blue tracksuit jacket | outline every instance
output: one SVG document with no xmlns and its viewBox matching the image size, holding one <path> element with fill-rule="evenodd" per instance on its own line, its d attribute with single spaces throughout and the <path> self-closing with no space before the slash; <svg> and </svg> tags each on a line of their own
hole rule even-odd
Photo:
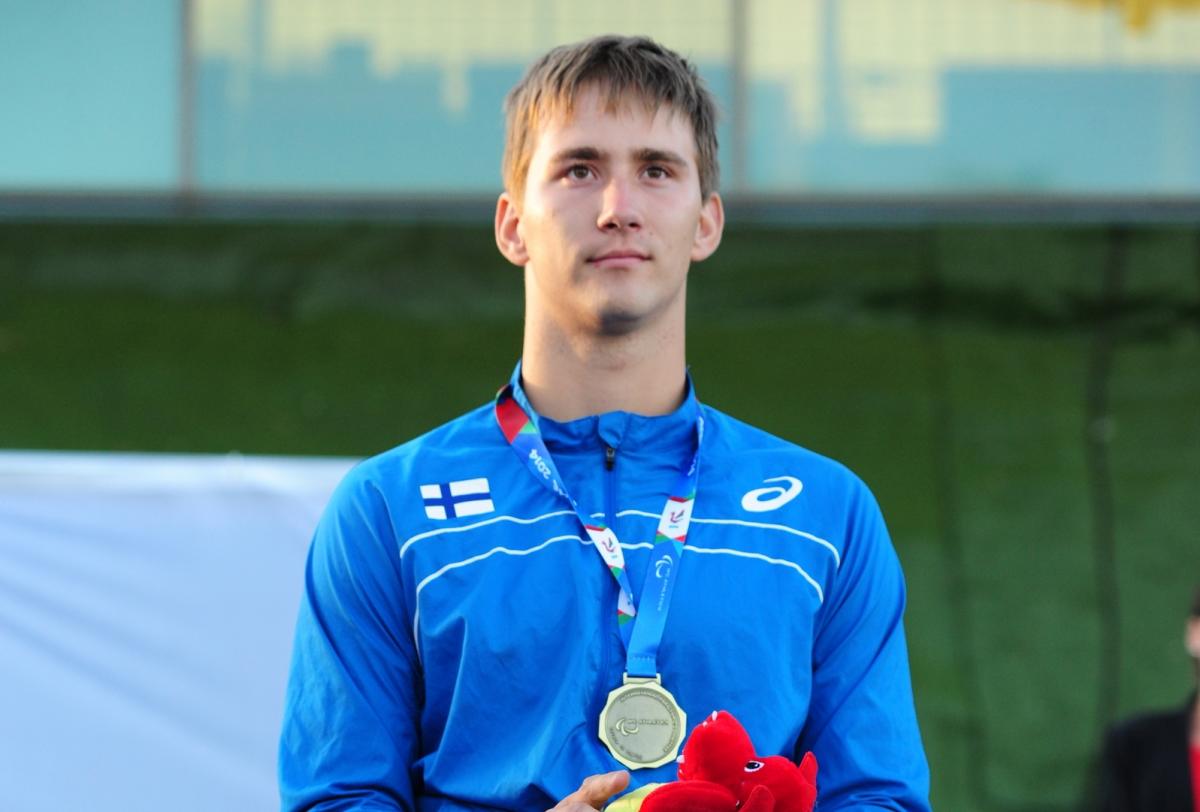
<svg viewBox="0 0 1200 812">
<path fill-rule="evenodd" d="M 599 716 L 609 691 L 621 684 L 625 656 L 615 617 L 617 586 L 568 505 L 538 483 L 506 442 L 488 405 L 356 467 L 339 486 L 314 535 L 296 636 L 281 743 L 280 782 L 284 809 L 545 810 L 576 788 L 585 776 L 620 768 L 598 739 Z M 905 598 L 903 577 L 876 502 L 863 483 L 841 465 L 700 405 L 691 393 L 676 413 L 652 418 L 617 412 L 560 424 L 542 417 L 538 424 L 567 486 L 585 511 L 604 515 L 621 540 L 638 599 L 659 515 L 680 466 L 690 460 L 697 411 L 703 409 L 705 427 L 694 515 L 659 656 L 661 679 L 687 713 L 689 729 L 717 708 L 730 711 L 745 725 L 760 755 L 816 753 L 819 763 L 820 810 L 927 810 L 928 771 L 915 718 L 902 620 Z M 634 771 L 632 785 L 674 780 L 675 766 Z"/>
</svg>

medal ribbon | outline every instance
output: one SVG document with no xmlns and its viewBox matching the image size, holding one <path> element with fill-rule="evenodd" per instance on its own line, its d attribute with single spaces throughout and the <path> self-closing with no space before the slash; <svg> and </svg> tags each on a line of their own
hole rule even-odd
<svg viewBox="0 0 1200 812">
<path fill-rule="evenodd" d="M 536 413 L 513 383 L 519 378 L 519 365 L 512 381 L 497 393 L 494 409 L 497 422 L 511 447 L 533 476 L 549 490 L 569 503 L 619 587 L 617 610 L 618 627 L 627 652 L 626 673 L 633 677 L 655 677 L 657 673 L 657 656 L 690 524 L 698 479 L 700 444 L 703 432 L 703 418 L 698 416 L 696 427 L 696 450 L 690 464 L 681 471 L 661 514 L 649 567 L 644 582 L 640 607 L 635 607 L 622 549 L 614 530 L 584 512 L 567 490 L 537 426 Z"/>
</svg>

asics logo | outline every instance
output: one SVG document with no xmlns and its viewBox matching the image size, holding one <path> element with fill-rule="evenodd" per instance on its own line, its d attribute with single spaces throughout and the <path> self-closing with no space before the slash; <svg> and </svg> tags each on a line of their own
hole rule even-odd
<svg viewBox="0 0 1200 812">
<path fill-rule="evenodd" d="M 750 512 L 767 512 L 781 507 L 794 499 L 803 490 L 803 483 L 798 479 L 787 475 L 765 479 L 763 483 L 782 482 L 787 486 L 777 485 L 751 490 L 743 496 L 741 503 L 743 509 Z"/>
</svg>

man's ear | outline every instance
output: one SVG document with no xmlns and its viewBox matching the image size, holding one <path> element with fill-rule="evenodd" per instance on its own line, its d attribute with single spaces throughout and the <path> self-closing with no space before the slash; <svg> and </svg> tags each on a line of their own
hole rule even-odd
<svg viewBox="0 0 1200 812">
<path fill-rule="evenodd" d="M 1185 647 L 1191 657 L 1200 660 L 1200 617 L 1190 617 L 1185 628 Z"/>
<path fill-rule="evenodd" d="M 721 240 L 724 224 L 723 204 L 718 193 L 712 192 L 702 206 L 691 253 L 691 261 L 702 261 L 711 255 L 717 248 Z"/>
<path fill-rule="evenodd" d="M 520 218 L 519 206 L 507 191 L 499 196 L 496 209 L 494 226 L 496 243 L 501 254 L 513 264 L 522 268 L 529 262 L 528 252 L 519 230 Z"/>
</svg>

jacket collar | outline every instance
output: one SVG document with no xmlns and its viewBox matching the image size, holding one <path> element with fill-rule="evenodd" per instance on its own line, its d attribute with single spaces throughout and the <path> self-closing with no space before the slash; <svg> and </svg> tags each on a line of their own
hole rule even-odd
<svg viewBox="0 0 1200 812">
<path fill-rule="evenodd" d="M 690 373 L 687 373 L 685 398 L 677 409 L 666 415 L 647 416 L 625 411 L 614 411 L 563 422 L 538 415 L 530 403 L 521 383 L 521 363 L 518 361 L 511 378 L 514 398 L 532 419 L 541 433 L 548 449 L 552 452 L 576 449 L 591 449 L 607 446 L 637 453 L 667 452 L 678 455 L 680 449 L 694 449 L 696 426 L 700 413 L 700 407 Z"/>
</svg>

